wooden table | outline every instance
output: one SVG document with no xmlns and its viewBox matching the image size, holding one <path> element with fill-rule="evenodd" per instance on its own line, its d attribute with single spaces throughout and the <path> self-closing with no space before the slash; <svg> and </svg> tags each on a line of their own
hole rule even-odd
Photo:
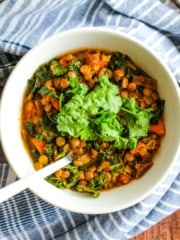
<svg viewBox="0 0 180 240">
<path fill-rule="evenodd" d="M 144 232 L 135 237 L 130 239 L 131 240 L 180 240 L 180 209 L 173 214 L 161 221 L 160 222 Z"/>
</svg>

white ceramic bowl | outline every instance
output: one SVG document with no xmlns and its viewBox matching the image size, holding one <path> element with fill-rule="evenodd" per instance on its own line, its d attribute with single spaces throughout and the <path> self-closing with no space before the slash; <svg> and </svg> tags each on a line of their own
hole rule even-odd
<svg viewBox="0 0 180 240">
<path fill-rule="evenodd" d="M 165 113 L 166 135 L 163 140 L 160 149 L 156 155 L 153 167 L 142 177 L 138 180 L 133 181 L 129 184 L 101 194 L 99 198 L 93 198 L 68 190 L 61 190 L 51 185 L 44 180 L 39 180 L 36 184 L 32 185 L 31 190 L 37 195 L 46 201 L 54 205 L 64 209 L 79 213 L 96 214 L 107 213 L 126 208 L 140 201 L 150 194 L 159 183 L 164 179 L 180 152 L 180 129 L 179 125 L 180 119 L 180 98 L 178 86 L 170 71 L 154 53 L 140 42 L 123 33 L 100 28 L 82 28 L 63 32 L 57 35 L 51 37 L 38 45 L 28 52 L 19 62 L 9 77 L 3 92 L 1 103 L 1 113 L 0 117 L 1 123 L 1 135 L 2 145 L 8 161 L 11 166 L 14 170 L 20 179 L 34 172 L 31 160 L 25 149 L 21 139 L 20 130 L 20 121 L 22 100 L 27 81 L 32 75 L 39 65 L 51 59 L 57 55 L 71 50 L 86 47 L 93 47 L 102 48 L 119 51 L 125 53 L 131 57 L 136 63 L 153 77 L 158 79 L 159 91 L 162 99 L 165 99 Z"/>
</svg>

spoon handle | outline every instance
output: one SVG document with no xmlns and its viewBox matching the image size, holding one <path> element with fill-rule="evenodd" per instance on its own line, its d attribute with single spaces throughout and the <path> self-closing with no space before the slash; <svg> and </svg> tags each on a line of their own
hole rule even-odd
<svg viewBox="0 0 180 240">
<path fill-rule="evenodd" d="M 64 167 L 70 163 L 71 163 L 72 160 L 70 156 L 67 156 L 45 167 L 26 177 L 22 178 L 7 186 L 0 189 L 0 203 L 15 195 L 23 190 L 27 188 L 33 184 L 39 179 L 45 178 L 47 176 L 51 174 L 57 170 Z"/>
</svg>

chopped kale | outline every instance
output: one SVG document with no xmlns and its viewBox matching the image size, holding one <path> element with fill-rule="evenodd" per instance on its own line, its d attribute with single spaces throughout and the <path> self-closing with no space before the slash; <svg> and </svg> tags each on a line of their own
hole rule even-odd
<svg viewBox="0 0 180 240">
<path fill-rule="evenodd" d="M 48 95 L 47 96 L 55 97 L 53 98 L 59 99 L 59 98 L 56 93 L 56 92 L 51 89 L 48 88 L 44 86 L 42 86 L 39 90 L 38 92 L 42 95 L 44 96 Z"/>
<path fill-rule="evenodd" d="M 156 102 L 157 106 L 157 110 L 153 112 L 153 116 L 151 120 L 152 125 L 153 124 L 157 124 L 159 120 L 162 116 L 164 111 L 165 101 L 165 100 L 158 99 Z"/>
<path fill-rule="evenodd" d="M 57 146 L 55 144 L 51 143 L 47 143 L 44 149 L 44 152 L 49 158 L 50 159 L 52 160 L 54 157 L 54 151 L 56 150 Z"/>
<path fill-rule="evenodd" d="M 122 161 L 119 163 L 117 163 L 113 165 L 112 164 L 110 168 L 112 172 L 113 173 L 123 173 L 125 168 L 125 167 Z"/>
<path fill-rule="evenodd" d="M 32 137 L 36 135 L 36 125 L 32 122 L 25 122 L 25 127 L 28 132 L 28 134 Z"/>
<path fill-rule="evenodd" d="M 52 60 L 50 64 L 51 64 L 51 70 L 54 76 L 62 76 L 67 72 L 67 68 L 65 67 L 61 64 L 55 59 L 53 60 Z"/>
<path fill-rule="evenodd" d="M 101 171 L 103 172 L 100 172 L 97 176 L 92 179 L 88 185 L 88 188 L 92 190 L 100 190 L 107 186 L 108 182 L 105 171 Z"/>
<path fill-rule="evenodd" d="M 36 161 L 39 157 L 39 152 L 34 148 L 32 148 L 31 151 L 32 156 Z"/>
<path fill-rule="evenodd" d="M 30 91 L 32 95 L 33 98 L 34 93 L 41 88 L 44 83 L 47 79 L 51 78 L 51 75 L 49 70 L 49 66 L 48 64 L 44 64 L 42 65 L 41 65 L 33 75 L 31 79 L 28 80 L 28 85 L 29 85 L 31 89 Z"/>
<path fill-rule="evenodd" d="M 126 63 L 127 59 L 129 61 L 131 61 L 129 57 L 125 54 L 123 54 L 119 52 L 116 52 L 112 54 L 111 59 L 109 65 L 109 67 L 113 70 L 117 70 L 115 69 L 123 68 L 123 69 L 127 67 Z"/>
<path fill-rule="evenodd" d="M 74 72 L 74 74 L 75 72 L 77 76 L 80 76 L 80 68 L 82 64 L 80 61 L 80 60 L 75 59 L 77 60 L 72 60 L 69 64 L 68 68 L 69 70 Z"/>
<path fill-rule="evenodd" d="M 46 181 L 58 188 L 64 189 L 67 188 L 67 181 L 65 179 L 53 177 L 54 176 L 48 176 L 47 178 L 46 176 Z"/>
<path fill-rule="evenodd" d="M 121 162 L 122 162 L 122 153 L 120 154 L 121 153 L 117 153 L 112 156 L 110 157 L 112 158 L 109 158 L 110 163 L 112 166 Z"/>
<path fill-rule="evenodd" d="M 123 178 L 126 177 L 135 178 L 138 166 L 148 163 L 152 164 L 153 150 L 160 146 L 160 138 L 155 139 L 154 135 L 150 134 L 152 130 L 152 125 L 157 123 L 163 114 L 165 101 L 161 100 L 157 92 L 158 101 L 153 100 L 151 107 L 142 107 L 145 100 L 144 88 L 148 86 L 137 84 L 137 78 L 145 79 L 146 73 L 137 66 L 126 54 L 118 52 L 110 53 L 103 53 L 96 50 L 81 52 L 72 58 L 55 58 L 42 65 L 37 69 L 32 78 L 28 80 L 29 86 L 26 96 L 24 107 L 25 112 L 23 126 L 28 139 L 31 155 L 35 163 L 42 163 L 43 166 L 60 159 L 65 156 L 71 154 L 72 156 L 72 164 L 67 165 L 61 170 L 45 178 L 47 181 L 58 188 L 87 193 L 97 198 L 102 191 L 127 183 Z M 128 79 L 129 83 L 133 82 L 137 85 L 135 90 L 122 88 L 121 78 L 119 82 L 115 76 L 117 72 L 122 72 L 122 75 Z M 143 148 L 146 143 L 151 150 L 139 150 L 139 145 L 142 141 Z M 75 161 L 85 154 L 88 155 L 88 161 Z M 83 64 L 87 65 L 86 75 L 81 73 L 80 69 Z M 68 80 L 68 85 L 65 89 L 60 84 L 62 79 Z M 129 97 L 125 97 L 121 94 L 123 90 L 127 90 Z M 52 89 L 45 84 L 48 79 L 52 84 Z M 41 155 L 45 155 L 47 161 L 41 161 Z M 26 105 L 29 100 L 33 103 L 33 107 Z M 134 91 L 138 99 L 129 93 Z M 157 105 L 156 110 L 153 110 L 153 104 Z M 95 81 L 95 85 L 91 86 L 91 81 Z M 153 91 L 157 91 L 157 86 L 154 86 Z M 151 145 L 151 137 L 154 138 Z M 118 68 L 120 71 L 115 72 Z"/>
<path fill-rule="evenodd" d="M 115 70 L 119 69 L 123 69 L 125 72 L 125 76 L 128 78 L 132 78 L 133 75 L 139 75 L 148 76 L 142 69 L 136 66 L 129 56 L 120 52 L 115 52 L 114 54 L 113 52 L 111 59 L 110 58 L 109 68 L 114 71 Z"/>
</svg>

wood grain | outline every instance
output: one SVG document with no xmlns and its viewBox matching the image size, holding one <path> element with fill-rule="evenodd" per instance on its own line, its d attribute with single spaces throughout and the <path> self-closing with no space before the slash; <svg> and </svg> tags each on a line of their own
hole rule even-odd
<svg viewBox="0 0 180 240">
<path fill-rule="evenodd" d="M 130 239 L 131 240 L 180 240 L 180 209 L 173 214 L 161 221 L 160 222 L 144 232 L 135 237 Z"/>
</svg>

